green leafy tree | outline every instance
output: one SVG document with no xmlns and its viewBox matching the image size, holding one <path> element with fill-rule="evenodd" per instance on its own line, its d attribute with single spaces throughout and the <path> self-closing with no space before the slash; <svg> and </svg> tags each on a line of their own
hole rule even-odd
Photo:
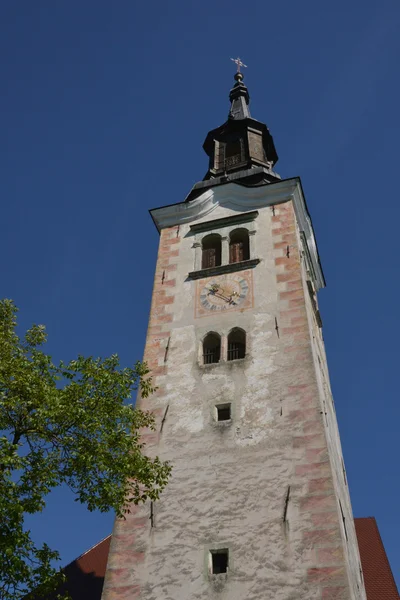
<svg viewBox="0 0 400 600">
<path fill-rule="evenodd" d="M 139 388 L 142 396 L 146 397 L 153 391 L 151 378 L 145 364 L 136 363 L 135 368 L 121 368 L 116 354 L 106 359 L 79 356 L 76 360 L 55 365 L 42 348 L 47 339 L 43 325 L 33 325 L 21 339 L 17 334 L 17 308 L 11 300 L 1 300 L 0 305 L 0 600 L 15 600 L 34 590 L 32 598 L 45 596 L 59 583 L 62 572 L 53 566 L 58 558 L 57 552 L 46 545 L 36 546 L 24 524 L 25 515 L 41 512 L 45 507 L 47 494 L 60 484 L 66 484 L 89 510 L 105 512 L 112 510 L 121 518 L 129 509 L 130 503 L 139 504 L 147 499 L 156 500 L 167 482 L 170 471 L 169 464 L 144 456 L 140 435 L 141 428 L 155 428 L 152 414 L 135 408 L 129 402 L 133 391 Z"/>
</svg>

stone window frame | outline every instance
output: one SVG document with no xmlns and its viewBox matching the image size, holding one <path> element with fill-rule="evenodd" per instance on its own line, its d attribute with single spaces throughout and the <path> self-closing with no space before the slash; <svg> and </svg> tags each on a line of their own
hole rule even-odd
<svg viewBox="0 0 400 600">
<path fill-rule="evenodd" d="M 194 235 L 194 241 L 192 247 L 194 251 L 194 270 L 188 274 L 190 278 L 194 279 L 255 267 L 261 261 L 256 256 L 256 237 L 257 230 L 255 221 L 258 216 L 258 211 L 252 211 L 247 213 L 242 213 L 235 215 L 206 222 L 195 224 L 190 226 L 191 233 Z M 249 238 L 249 259 L 241 262 L 233 263 L 229 263 L 229 254 L 230 234 L 238 229 L 243 229 L 247 231 Z M 218 235 L 221 239 L 221 265 L 209 268 L 202 268 L 202 240 L 210 235 Z"/>
<path fill-rule="evenodd" d="M 240 325 L 235 324 L 223 329 L 204 328 L 202 335 L 199 340 L 197 361 L 200 368 L 205 369 L 215 368 L 222 364 L 225 365 L 234 365 L 246 361 L 250 355 L 250 337 L 248 331 Z M 245 335 L 245 356 L 242 358 L 228 360 L 228 336 L 235 330 L 241 330 Z M 218 335 L 220 339 L 220 357 L 218 362 L 208 363 L 204 363 L 203 356 L 203 345 L 204 341 L 209 334 Z"/>
<path fill-rule="evenodd" d="M 211 408 L 211 421 L 213 426 L 217 428 L 222 428 L 230 427 L 235 420 L 236 412 L 236 406 L 235 401 L 233 397 L 226 399 L 223 396 L 213 401 Z M 230 419 L 223 420 L 219 421 L 217 417 L 217 407 L 222 406 L 230 404 Z"/>
<path fill-rule="evenodd" d="M 232 547 L 232 543 L 220 542 L 216 542 L 212 543 L 204 544 L 204 574 L 206 579 L 211 580 L 218 578 L 222 578 L 224 581 L 234 570 L 234 564 Z M 224 550 L 226 549 L 228 552 L 228 569 L 226 573 L 215 575 L 212 572 L 211 555 L 213 551 Z"/>
</svg>

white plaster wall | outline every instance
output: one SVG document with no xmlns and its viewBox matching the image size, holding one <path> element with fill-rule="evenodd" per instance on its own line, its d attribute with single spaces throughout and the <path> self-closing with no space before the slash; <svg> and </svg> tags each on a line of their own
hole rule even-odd
<svg viewBox="0 0 400 600">
<path fill-rule="evenodd" d="M 273 366 L 274 347 L 270 342 L 274 334 L 277 293 L 274 259 L 271 236 L 255 235 L 255 255 L 264 259 L 253 271 L 255 304 L 254 310 L 249 310 L 212 314 L 208 317 L 194 318 L 194 307 L 196 282 L 188 279 L 188 273 L 194 269 L 195 253 L 193 242 L 197 237 L 191 234 L 189 225 L 182 225 L 180 233 L 183 238 L 177 272 L 171 274 L 176 280 L 175 302 L 166 309 L 174 314 L 168 357 L 168 378 L 166 382 L 167 394 L 159 402 L 170 404 L 170 411 L 176 406 L 173 427 L 174 433 L 182 435 L 201 431 L 210 426 L 211 404 L 234 400 L 236 413 L 242 417 L 241 433 L 237 430 L 232 440 L 233 445 L 250 444 L 269 435 L 265 424 L 271 421 L 270 411 L 264 411 L 264 400 L 269 393 L 268 389 L 269 375 L 278 368 Z M 201 340 L 208 331 L 216 331 L 225 337 L 234 326 L 239 326 L 247 332 L 248 346 L 248 357 L 241 362 L 204 366 L 200 365 L 198 359 Z M 266 231 L 271 229 L 270 208 L 263 208 L 251 229 Z M 252 423 L 252 441 L 246 431 L 246 416 L 248 412 L 258 410 L 263 406 L 258 423 Z M 219 207 L 212 214 L 213 219 L 237 214 L 237 210 Z M 236 225 L 217 232 L 227 234 Z"/>
<path fill-rule="evenodd" d="M 340 506 L 341 505 L 345 519 L 347 539 L 343 525 L 341 532 L 348 570 L 349 580 L 353 598 L 366 598 L 358 546 L 350 497 L 347 478 L 344 472 L 344 462 L 338 426 L 329 377 L 329 372 L 322 331 L 316 320 L 306 282 L 308 278 L 306 261 L 303 254 L 302 271 L 306 304 L 307 309 L 315 368 L 320 396 L 321 410 L 324 414 L 325 432 L 333 474 L 337 500 L 338 515 L 342 521 Z"/>
<path fill-rule="evenodd" d="M 182 238 L 177 271 L 170 274 L 176 281 L 175 302 L 166 308 L 173 313 L 168 356 L 168 375 L 157 379 L 157 385 L 165 385 L 165 394 L 153 399 L 153 408 L 170 406 L 158 446 L 151 451 L 172 462 L 173 470 L 170 482 L 160 501 L 155 504 L 154 529 L 144 528 L 137 532 L 137 548 L 147 549 L 145 561 L 135 572 L 135 583 L 140 586 L 142 600 L 180 600 L 218 598 L 222 600 L 283 600 L 320 598 L 318 587 L 308 585 L 305 576 L 305 565 L 312 564 L 312 549 L 300 545 L 306 526 L 299 516 L 298 500 L 303 492 L 301 486 L 292 490 L 293 499 L 288 510 L 289 527 L 283 524 L 282 517 L 287 488 L 292 479 L 296 454 L 291 443 L 299 425 L 282 418 L 282 390 L 291 382 L 292 374 L 282 369 L 282 342 L 275 331 L 275 319 L 278 309 L 278 289 L 273 245 L 270 200 L 262 207 L 258 198 L 257 207 L 250 205 L 241 211 L 257 209 L 260 213 L 255 221 L 255 256 L 262 260 L 253 270 L 254 286 L 254 308 L 250 310 L 220 313 L 197 319 L 194 315 L 195 281 L 188 279 L 188 273 L 194 269 L 195 259 L 194 239 L 188 223 L 181 224 L 180 233 Z M 225 336 L 236 325 L 247 331 L 247 358 L 237 361 L 204 366 L 198 363 L 200 341 L 207 331 L 216 331 Z M 337 489 L 349 517 L 349 574 L 354 572 L 358 558 L 351 523 L 351 509 L 347 490 L 340 478 L 339 466 L 341 453 L 336 422 L 328 407 L 330 424 L 326 429 Z M 227 581 L 210 582 L 206 565 L 207 550 L 214 545 L 229 547 L 232 562 Z M 214 405 L 232 401 L 234 418 L 229 426 L 222 426 L 214 421 Z M 241 212 L 228 202 L 192 223 L 225 217 Z M 315 358 L 318 352 L 328 382 L 325 356 L 317 328 L 311 325 Z M 303 377 L 306 382 L 310 374 L 304 371 Z M 310 323 L 314 319 L 309 307 Z M 352 598 L 362 598 L 354 592 Z M 321 402 L 324 397 L 321 383 Z"/>
</svg>

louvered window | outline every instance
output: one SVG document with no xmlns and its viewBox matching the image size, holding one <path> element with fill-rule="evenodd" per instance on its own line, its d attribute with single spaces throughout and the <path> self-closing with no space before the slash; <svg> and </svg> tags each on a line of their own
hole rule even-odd
<svg viewBox="0 0 400 600">
<path fill-rule="evenodd" d="M 230 236 L 229 253 L 229 263 L 235 263 L 250 259 L 249 252 L 249 240 L 248 231 L 244 229 L 239 229 L 232 232 Z"/>
<path fill-rule="evenodd" d="M 203 249 L 202 260 L 202 268 L 206 268 L 215 267 L 216 265 L 216 252 L 215 248 L 206 248 L 208 249 Z"/>
<path fill-rule="evenodd" d="M 242 140 L 239 139 L 226 143 L 225 152 L 225 163 L 226 169 L 232 168 L 236 165 L 241 163 L 242 159 L 242 148 L 241 141 Z"/>
<path fill-rule="evenodd" d="M 230 244 L 230 248 L 229 249 L 230 255 L 229 262 L 231 263 L 235 263 L 240 262 L 244 260 L 244 251 L 243 242 L 235 242 Z"/>
<path fill-rule="evenodd" d="M 219 235 L 212 234 L 205 237 L 202 242 L 202 268 L 209 268 L 219 266 L 221 265 L 221 239 Z"/>
</svg>

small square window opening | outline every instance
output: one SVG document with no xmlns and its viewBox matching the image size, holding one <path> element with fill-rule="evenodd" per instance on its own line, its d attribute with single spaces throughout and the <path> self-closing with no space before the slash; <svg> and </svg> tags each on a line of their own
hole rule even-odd
<svg viewBox="0 0 400 600">
<path fill-rule="evenodd" d="M 227 421 L 231 419 L 231 405 L 232 404 L 228 403 L 227 404 L 223 404 L 219 405 L 216 406 L 217 418 L 217 422 L 223 421 Z"/>
<path fill-rule="evenodd" d="M 228 569 L 229 556 L 228 549 L 222 549 L 218 550 L 211 550 L 211 562 L 212 574 L 214 575 L 223 573 L 227 573 Z"/>
</svg>

